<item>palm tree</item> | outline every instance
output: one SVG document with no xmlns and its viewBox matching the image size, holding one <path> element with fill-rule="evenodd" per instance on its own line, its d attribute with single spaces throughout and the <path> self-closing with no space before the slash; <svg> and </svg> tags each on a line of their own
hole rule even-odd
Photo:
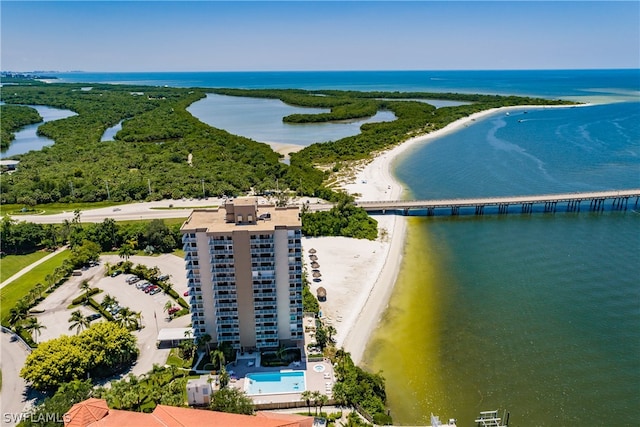
<svg viewBox="0 0 640 427">
<path fill-rule="evenodd" d="M 328 400 L 329 400 L 328 396 L 324 394 L 320 394 L 317 401 L 319 406 L 320 412 L 320 416 L 322 416 L 322 407 L 327 404 Z"/>
<path fill-rule="evenodd" d="M 206 333 L 205 334 L 201 336 L 201 338 L 202 342 L 206 345 L 207 349 L 207 352 L 210 352 L 210 342 L 212 338 L 210 334 Z M 223 354 L 224 356 L 224 353 Z"/>
<path fill-rule="evenodd" d="M 120 257 L 125 259 L 125 261 L 128 261 L 129 257 L 134 254 L 133 247 L 128 243 L 124 243 L 120 248 L 118 253 Z"/>
<path fill-rule="evenodd" d="M 85 293 L 85 302 L 88 303 L 89 297 L 89 292 L 91 288 L 90 285 L 89 281 L 85 279 L 86 280 L 83 280 L 79 286 L 81 290 L 83 290 Z"/>
<path fill-rule="evenodd" d="M 327 331 L 328 337 L 330 342 L 333 342 L 332 337 L 334 335 L 338 332 L 337 331 L 332 325 L 328 325 L 326 328 L 326 333 Z"/>
<path fill-rule="evenodd" d="M 225 365 L 225 358 L 224 353 L 219 349 L 215 349 L 211 354 L 211 363 L 218 366 L 218 370 L 222 370 L 222 369 Z"/>
<path fill-rule="evenodd" d="M 315 412 L 316 417 L 318 414 L 318 410 L 317 405 L 319 401 L 321 394 L 319 391 L 313 391 L 311 395 L 316 413 Z"/>
<path fill-rule="evenodd" d="M 172 316 L 168 314 L 168 311 L 172 308 L 173 304 L 170 300 L 168 300 L 163 307 L 163 311 L 167 313 L 170 319 L 171 317 Z"/>
<path fill-rule="evenodd" d="M 38 298 L 41 298 L 42 296 L 42 292 L 44 291 L 44 287 L 43 284 L 39 283 L 37 283 L 34 288 L 34 294 L 35 292 L 38 296 Z"/>
<path fill-rule="evenodd" d="M 311 415 L 310 410 L 310 406 L 312 398 L 312 392 L 308 390 L 305 390 L 305 391 L 301 393 L 301 400 L 306 402 L 306 404 L 308 408 L 308 413 L 309 417 Z"/>
<path fill-rule="evenodd" d="M 221 389 L 226 387 L 230 380 L 230 376 L 226 370 L 224 366 L 220 369 L 219 380 Z"/>
<path fill-rule="evenodd" d="M 15 306 L 10 309 L 9 324 L 13 325 L 17 324 L 26 319 L 28 315 L 29 305 L 23 299 L 19 299 Z"/>
<path fill-rule="evenodd" d="M 118 305 L 119 303 L 116 298 L 112 297 L 110 294 L 106 294 L 104 298 L 102 302 L 101 301 L 101 306 L 105 308 L 105 309 L 111 306 Z"/>
<path fill-rule="evenodd" d="M 68 321 L 71 325 L 69 326 L 68 330 L 76 329 L 76 335 L 84 328 L 88 328 L 90 326 L 90 322 L 87 317 L 86 317 L 78 310 L 71 312 L 71 316 Z"/>
<path fill-rule="evenodd" d="M 138 329 L 139 325 L 138 321 L 139 313 L 134 312 L 127 307 L 123 307 L 118 313 L 117 323 L 120 325 L 125 327 L 130 330 Z"/>
<path fill-rule="evenodd" d="M 25 326 L 24 325 L 24 329 L 32 333 L 34 340 L 37 344 L 38 340 L 37 339 L 41 334 L 41 329 L 46 329 L 46 326 L 45 326 L 38 322 L 38 319 L 34 317 L 29 317 Z"/>
</svg>

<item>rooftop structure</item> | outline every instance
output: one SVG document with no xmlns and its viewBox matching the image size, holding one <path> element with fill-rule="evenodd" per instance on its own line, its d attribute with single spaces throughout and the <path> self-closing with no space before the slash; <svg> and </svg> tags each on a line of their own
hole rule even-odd
<svg viewBox="0 0 640 427">
<path fill-rule="evenodd" d="M 276 207 L 272 205 L 258 205 L 256 198 L 248 197 L 234 200 L 217 209 L 195 209 L 181 228 L 183 239 L 193 328 L 195 336 L 211 335 L 213 343 L 228 342 L 235 348 L 242 350 L 277 348 L 282 344 L 295 346 L 303 339 L 302 320 L 302 284 L 301 223 L 298 207 Z"/>
</svg>

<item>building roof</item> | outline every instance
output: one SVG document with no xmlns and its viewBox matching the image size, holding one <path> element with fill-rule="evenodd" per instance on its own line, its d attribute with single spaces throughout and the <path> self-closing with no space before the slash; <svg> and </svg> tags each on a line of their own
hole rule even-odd
<svg viewBox="0 0 640 427">
<path fill-rule="evenodd" d="M 104 399 L 90 398 L 73 406 L 65 415 L 65 427 L 197 427 L 201 426 L 218 427 L 231 427 L 235 426 L 250 427 L 310 427 L 313 422 L 313 417 L 296 416 L 292 417 L 281 414 L 273 414 L 257 416 L 242 415 L 206 410 L 160 405 L 156 407 L 152 413 L 146 413 L 109 409 Z"/>
<path fill-rule="evenodd" d="M 285 207 L 276 207 L 272 205 L 257 205 L 256 215 L 259 220 L 254 224 L 244 224 L 238 225 L 234 222 L 227 222 L 225 206 L 217 209 L 195 209 L 181 227 L 181 232 L 194 232 L 198 231 L 215 232 L 231 232 L 235 230 L 248 230 L 252 232 L 268 231 L 272 231 L 279 227 L 285 227 L 290 228 L 301 227 L 301 222 L 299 214 L 299 207 L 295 206 Z M 237 206 L 243 206 L 247 204 L 243 200 L 251 198 L 243 198 L 235 201 L 242 200 Z M 260 219 L 263 214 L 270 214 L 269 219 Z"/>
<path fill-rule="evenodd" d="M 109 413 L 109 409 L 104 399 L 90 398 L 73 406 L 67 413 L 65 419 L 65 426 L 74 427 L 83 427 L 101 419 Z"/>
<path fill-rule="evenodd" d="M 187 327 L 185 328 L 164 328 L 159 331 L 157 338 L 158 341 L 169 341 L 178 340 L 193 339 L 194 335 L 194 331 L 192 327 Z M 190 338 L 185 335 L 189 330 L 191 333 Z"/>
</svg>

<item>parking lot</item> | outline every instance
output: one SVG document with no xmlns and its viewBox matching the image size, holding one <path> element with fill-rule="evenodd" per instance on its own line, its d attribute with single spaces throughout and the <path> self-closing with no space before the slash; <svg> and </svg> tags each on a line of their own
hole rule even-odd
<svg viewBox="0 0 640 427">
<path fill-rule="evenodd" d="M 142 328 L 132 333 L 137 337 L 140 356 L 132 371 L 136 376 L 151 369 L 154 363 L 165 365 L 169 349 L 156 349 L 156 340 L 158 331 L 163 328 L 190 327 L 190 317 L 187 315 L 170 321 L 164 307 L 167 301 L 171 301 L 173 306 L 178 307 L 177 303 L 169 296 L 161 292 L 151 296 L 136 288 L 135 284 L 127 284 L 126 279 L 131 276 L 122 274 L 114 277 L 105 277 L 105 263 L 114 264 L 123 260 L 116 255 L 101 256 L 99 265 L 83 271 L 81 276 L 71 276 L 70 279 L 35 308 L 44 312 L 36 316 L 46 328 L 41 330 L 41 334 L 38 338 L 39 342 L 58 337 L 63 334 L 75 334 L 75 330 L 69 331 L 69 320 L 72 311 L 79 310 L 86 316 L 96 313 L 91 307 L 81 305 L 72 309 L 67 309 L 73 299 L 83 293 L 78 286 L 84 279 L 89 280 L 92 288 L 96 287 L 104 291 L 92 297 L 100 304 L 107 294 L 116 299 L 121 307 L 126 307 L 135 312 L 140 312 Z M 169 281 L 180 296 L 187 290 L 187 283 L 183 260 L 176 256 L 167 254 L 153 257 L 133 256 L 129 260 L 135 264 L 143 264 L 149 267 L 157 266 L 163 275 L 169 275 Z"/>
</svg>

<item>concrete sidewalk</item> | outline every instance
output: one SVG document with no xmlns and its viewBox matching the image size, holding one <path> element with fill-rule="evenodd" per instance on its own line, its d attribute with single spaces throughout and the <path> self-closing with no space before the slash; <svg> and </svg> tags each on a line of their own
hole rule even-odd
<svg viewBox="0 0 640 427">
<path fill-rule="evenodd" d="M 31 270 L 35 267 L 43 263 L 58 254 L 67 249 L 68 249 L 68 246 L 64 246 L 59 248 L 55 251 L 48 255 L 29 265 L 7 279 L 0 284 L 0 289 L 7 285 L 18 278 L 25 274 Z"/>
</svg>

